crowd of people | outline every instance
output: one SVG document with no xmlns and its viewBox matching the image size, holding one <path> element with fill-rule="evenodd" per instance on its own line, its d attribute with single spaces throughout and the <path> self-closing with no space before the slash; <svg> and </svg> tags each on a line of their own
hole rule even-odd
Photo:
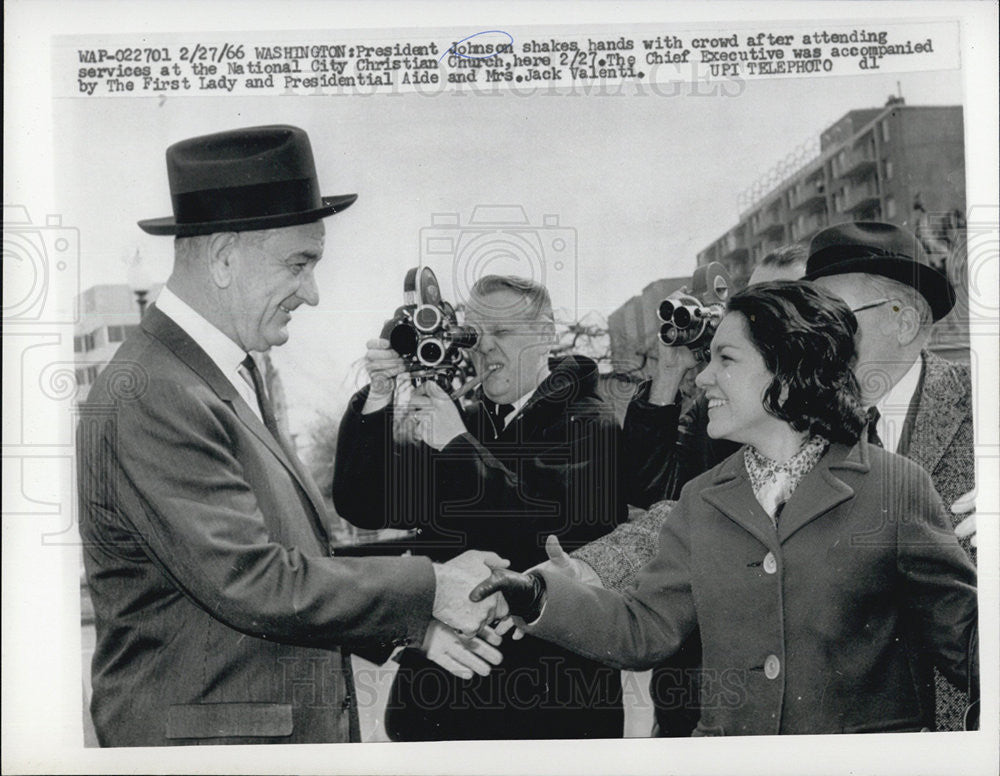
<svg viewBox="0 0 1000 776">
<path fill-rule="evenodd" d="M 657 736 L 727 735 L 959 730 L 977 725 L 978 650 L 971 387 L 968 370 L 927 351 L 932 324 L 952 311 L 956 293 L 905 228 L 878 222 L 841 223 L 764 257 L 717 323 L 706 364 L 685 347 L 660 346 L 654 375 L 632 397 L 622 426 L 599 390 L 597 363 L 580 355 L 551 356 L 556 329 L 549 292 L 531 279 L 492 275 L 476 279 L 464 317 L 478 336 L 467 354 L 481 383 L 472 400 L 459 403 L 434 380 L 413 385 L 406 360 L 381 338 L 368 341 L 365 362 L 371 382 L 351 398 L 339 431 L 331 498 L 339 515 L 360 528 L 412 528 L 413 538 L 353 558 L 331 551 L 324 498 L 280 430 L 254 355 L 285 343 L 292 312 L 319 299 L 313 272 L 324 251 L 324 219 L 351 206 L 356 195 L 321 196 L 308 137 L 296 127 L 268 125 L 185 140 L 166 150 L 173 216 L 139 222 L 147 232 L 175 237 L 175 263 L 165 288 L 91 390 L 77 435 L 84 558 L 97 626 L 91 711 L 101 746 L 239 743 L 316 743 L 360 740 L 349 653 L 399 665 L 386 712 L 386 731 L 396 741 L 622 737 L 624 718 L 620 669 L 651 669 Z M 697 393 L 688 400 L 679 389 L 694 373 Z M 141 389 L 121 391 L 123 369 Z"/>
</svg>

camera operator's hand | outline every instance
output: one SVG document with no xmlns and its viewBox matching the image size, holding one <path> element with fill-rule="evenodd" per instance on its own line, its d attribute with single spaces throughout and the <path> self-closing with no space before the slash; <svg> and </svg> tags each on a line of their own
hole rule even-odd
<svg viewBox="0 0 1000 776">
<path fill-rule="evenodd" d="M 427 381 L 412 397 L 409 407 L 415 413 L 417 420 L 417 437 L 436 450 L 441 450 L 451 441 L 467 431 L 460 414 L 452 398 L 438 385 L 432 381 Z"/>
<path fill-rule="evenodd" d="M 674 404 L 676 395 L 687 373 L 699 365 L 693 352 L 686 346 L 671 346 L 658 343 L 658 358 L 652 381 L 649 398 L 650 403 L 658 405 Z"/>
<path fill-rule="evenodd" d="M 365 358 L 365 367 L 371 382 L 370 391 L 362 411 L 366 414 L 382 409 L 390 403 L 394 393 L 396 376 L 406 371 L 405 365 L 402 359 L 390 346 L 388 341 L 384 339 L 374 339 L 367 342 L 367 350 Z"/>
</svg>

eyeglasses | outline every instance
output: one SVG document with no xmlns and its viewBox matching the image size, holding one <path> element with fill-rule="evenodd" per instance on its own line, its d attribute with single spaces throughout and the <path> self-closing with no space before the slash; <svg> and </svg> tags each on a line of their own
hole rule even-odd
<svg viewBox="0 0 1000 776">
<path fill-rule="evenodd" d="M 852 313 L 857 313 L 861 311 L 874 308 L 890 302 L 899 301 L 891 298 L 883 298 L 865 303 L 851 309 Z M 893 306 L 893 312 L 900 312 L 901 307 L 897 304 Z"/>
</svg>

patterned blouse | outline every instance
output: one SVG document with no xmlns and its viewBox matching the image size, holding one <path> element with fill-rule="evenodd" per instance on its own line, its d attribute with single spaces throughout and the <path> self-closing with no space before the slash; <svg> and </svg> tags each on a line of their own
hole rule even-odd
<svg viewBox="0 0 1000 776">
<path fill-rule="evenodd" d="M 746 447 L 744 453 L 744 462 L 755 497 L 776 525 L 782 508 L 802 480 L 816 464 L 829 446 L 829 441 L 820 436 L 813 436 L 804 443 L 797 453 L 788 460 L 780 463 L 764 456 L 751 446 Z"/>
</svg>

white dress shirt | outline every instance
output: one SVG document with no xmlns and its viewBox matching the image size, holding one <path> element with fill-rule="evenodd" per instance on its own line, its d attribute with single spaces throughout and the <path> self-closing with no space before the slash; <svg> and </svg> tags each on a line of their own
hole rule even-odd
<svg viewBox="0 0 1000 776">
<path fill-rule="evenodd" d="M 262 420 L 257 397 L 252 385 L 242 375 L 242 362 L 248 354 L 243 349 L 165 286 L 160 292 L 155 303 L 157 308 L 187 333 L 206 353 L 230 382 L 258 418 Z"/>
<path fill-rule="evenodd" d="M 504 428 L 508 427 L 513 420 L 518 416 L 525 405 L 535 393 L 537 390 L 537 386 L 536 389 L 522 396 L 512 403 L 513 411 L 508 414 L 504 419 Z M 540 373 L 539 386 L 551 374 L 547 367 Z"/>
<path fill-rule="evenodd" d="M 880 399 L 874 405 L 880 413 L 876 429 L 885 449 L 893 452 L 897 451 L 904 424 L 915 393 L 920 381 L 923 359 L 918 357 L 901 379 Z"/>
</svg>

